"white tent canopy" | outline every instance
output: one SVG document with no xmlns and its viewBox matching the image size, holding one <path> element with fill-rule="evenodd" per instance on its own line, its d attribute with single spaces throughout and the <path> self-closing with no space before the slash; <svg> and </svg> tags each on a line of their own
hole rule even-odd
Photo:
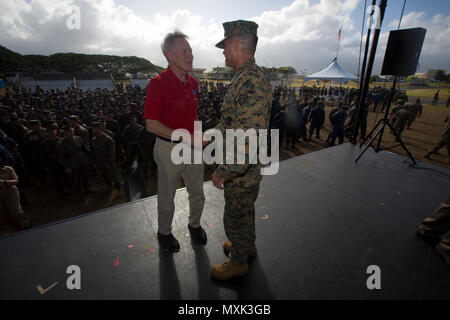
<svg viewBox="0 0 450 320">
<path fill-rule="evenodd" d="M 337 61 L 336 57 L 331 64 L 326 68 L 318 72 L 311 75 L 305 77 L 303 81 L 307 81 L 317 79 L 328 80 L 333 81 L 339 83 L 343 83 L 347 81 L 358 81 L 358 77 L 357 77 L 347 72 L 341 68 Z"/>
</svg>

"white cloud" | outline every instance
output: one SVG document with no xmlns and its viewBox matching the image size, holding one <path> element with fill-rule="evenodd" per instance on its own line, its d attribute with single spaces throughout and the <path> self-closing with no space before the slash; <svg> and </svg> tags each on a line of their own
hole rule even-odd
<svg viewBox="0 0 450 320">
<path fill-rule="evenodd" d="M 115 4 L 113 0 L 76 0 L 72 1 L 50 0 L 34 0 L 29 3 L 23 0 L 12 1 L 4 1 L 0 2 L 0 29 L 7 31 L 0 34 L 0 44 L 24 54 L 36 53 L 43 54 L 51 54 L 57 52 L 70 52 L 97 53 L 142 56 L 157 64 L 165 66 L 166 62 L 160 50 L 160 44 L 165 34 L 178 28 L 190 36 L 193 49 L 196 57 L 195 62 L 210 67 L 219 64 L 223 64 L 223 57 L 220 51 L 213 46 L 223 35 L 222 27 L 213 21 L 208 21 L 185 10 L 177 10 L 169 16 L 155 13 L 149 21 L 137 15 L 129 9 L 123 6 Z M 66 21 L 69 17 L 68 9 L 71 4 L 80 6 L 81 28 L 71 30 L 66 27 Z"/>
<path fill-rule="evenodd" d="M 347 1 L 329 0 L 323 0 L 317 4 L 311 5 L 308 0 L 298 0 L 280 10 L 263 12 L 259 17 L 252 17 L 259 25 L 260 39 L 257 57 L 264 57 L 269 63 L 277 66 L 286 65 L 291 65 L 299 69 L 306 68 L 308 73 L 313 73 L 328 65 L 336 55 L 338 30 L 342 27 L 341 47 L 339 56 L 341 64 L 345 67 L 353 66 L 359 51 L 359 37 L 350 18 L 351 13 L 356 7 L 359 1 L 351 0 Z M 357 67 L 350 69 L 356 73 Z"/>
<path fill-rule="evenodd" d="M 117 5 L 114 0 L 31 0 L 30 4 L 26 0 L 0 1 L 0 44 L 24 54 L 36 53 L 41 54 L 49 54 L 60 52 L 98 53 L 142 56 L 157 64 L 166 67 L 166 62 L 160 50 L 160 44 L 165 34 L 177 28 L 189 35 L 194 54 L 194 66 L 210 68 L 224 63 L 222 51 L 213 46 L 223 37 L 222 21 L 206 19 L 187 10 L 178 10 L 170 14 L 152 13 L 148 18 L 144 18 L 125 6 Z M 307 0 L 297 0 L 279 10 L 266 11 L 258 16 L 247 18 L 254 20 L 260 25 L 258 32 L 260 37 L 256 58 L 258 63 L 271 66 L 293 65 L 297 70 L 307 68 L 308 73 L 315 72 L 329 64 L 336 54 L 337 38 L 338 29 L 342 26 L 341 48 L 339 54 L 339 60 L 342 66 L 350 72 L 356 73 L 358 60 L 360 35 L 351 18 L 351 14 L 358 5 L 359 0 L 322 0 L 318 3 L 312 4 Z M 448 65 L 448 56 L 450 41 L 450 16 L 441 14 L 428 19 L 425 13 L 412 12 L 404 16 L 401 27 L 427 27 L 427 34 L 421 58 L 422 67 L 444 67 Z M 69 15 L 67 10 L 71 4 L 79 5 L 81 12 L 81 30 L 70 30 L 65 26 Z M 384 54 L 384 48 L 388 34 L 382 32 L 374 72 L 379 72 L 380 60 Z"/>
</svg>

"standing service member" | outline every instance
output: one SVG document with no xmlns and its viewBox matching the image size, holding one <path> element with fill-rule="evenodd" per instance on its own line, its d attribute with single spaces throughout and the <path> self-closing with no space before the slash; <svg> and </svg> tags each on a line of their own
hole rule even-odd
<svg viewBox="0 0 450 320">
<path fill-rule="evenodd" d="M 154 156 L 158 171 L 158 191 L 157 195 L 158 207 L 158 239 L 163 249 L 172 252 L 177 252 L 181 249 L 179 243 L 172 233 L 172 223 L 175 209 L 174 200 L 176 190 L 180 177 L 184 180 L 189 197 L 189 203 L 190 211 L 188 227 L 193 239 L 203 245 L 207 243 L 207 236 L 200 224 L 201 217 L 204 206 L 205 199 L 203 190 L 204 168 L 203 164 L 176 164 L 172 161 L 171 152 L 177 141 L 171 141 L 172 132 L 177 129 L 187 129 L 193 136 L 194 128 L 194 123 L 197 119 L 198 99 L 198 82 L 187 73 L 193 70 L 193 54 L 186 35 L 178 31 L 173 33 L 168 33 L 162 44 L 162 51 L 168 62 L 168 68 L 152 79 L 147 87 L 144 116 L 147 130 L 157 136 L 154 148 Z"/>
<path fill-rule="evenodd" d="M 257 43 L 257 30 L 258 26 L 255 22 L 239 20 L 224 23 L 225 38 L 215 46 L 222 49 L 226 59 L 225 64 L 233 69 L 236 73 L 225 96 L 221 109 L 221 119 L 217 127 L 224 135 L 226 129 L 241 129 L 245 131 L 249 129 L 267 129 L 269 126 L 270 110 L 272 102 L 272 92 L 270 83 L 264 72 L 255 63 L 254 55 Z M 244 275 L 248 272 L 247 257 L 256 255 L 255 235 L 255 208 L 254 203 L 257 198 L 262 177 L 260 172 L 261 164 L 250 164 L 248 140 L 246 146 L 245 164 L 235 164 L 221 164 L 212 175 L 213 185 L 220 189 L 224 189 L 225 204 L 224 215 L 224 228 L 228 241 L 225 242 L 223 247 L 230 259 L 211 268 L 211 277 L 221 280 L 225 280 Z M 237 142 L 235 138 L 234 145 L 235 150 Z"/>
</svg>

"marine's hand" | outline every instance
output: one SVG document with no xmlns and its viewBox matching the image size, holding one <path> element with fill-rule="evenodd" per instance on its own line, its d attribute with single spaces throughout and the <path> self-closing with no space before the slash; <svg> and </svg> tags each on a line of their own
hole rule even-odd
<svg viewBox="0 0 450 320">
<path fill-rule="evenodd" d="M 223 184 L 225 179 L 221 178 L 217 173 L 216 171 L 215 171 L 212 176 L 212 181 L 214 186 L 219 189 L 224 189 Z"/>
</svg>

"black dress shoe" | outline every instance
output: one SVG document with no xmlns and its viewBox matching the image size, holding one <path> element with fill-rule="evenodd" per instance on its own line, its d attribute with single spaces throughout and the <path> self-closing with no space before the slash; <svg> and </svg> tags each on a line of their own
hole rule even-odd
<svg viewBox="0 0 450 320">
<path fill-rule="evenodd" d="M 158 232 L 157 234 L 159 243 L 164 250 L 172 252 L 178 252 L 180 249 L 180 245 L 178 241 L 172 234 L 166 235 L 161 234 Z"/>
<path fill-rule="evenodd" d="M 206 245 L 207 241 L 207 235 L 204 229 L 200 226 L 198 228 L 194 228 L 189 225 L 188 224 L 188 228 L 192 238 L 193 240 L 202 245 Z"/>
</svg>

